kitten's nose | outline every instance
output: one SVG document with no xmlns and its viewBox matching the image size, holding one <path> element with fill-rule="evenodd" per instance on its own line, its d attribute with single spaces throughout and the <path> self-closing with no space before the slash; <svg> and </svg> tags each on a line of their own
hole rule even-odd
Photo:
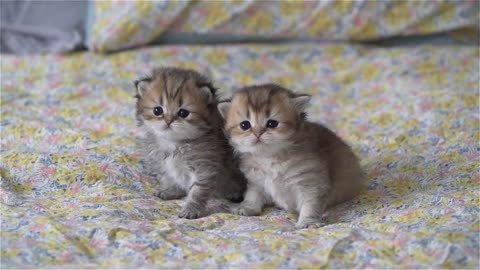
<svg viewBox="0 0 480 270">
<path fill-rule="evenodd" d="M 254 129 L 253 132 L 254 135 L 259 139 L 261 136 L 265 131 L 264 129 Z"/>
<path fill-rule="evenodd" d="M 166 115 L 164 116 L 164 120 L 168 127 L 169 125 L 170 127 L 170 125 L 174 120 L 174 118 L 172 116 Z"/>
</svg>

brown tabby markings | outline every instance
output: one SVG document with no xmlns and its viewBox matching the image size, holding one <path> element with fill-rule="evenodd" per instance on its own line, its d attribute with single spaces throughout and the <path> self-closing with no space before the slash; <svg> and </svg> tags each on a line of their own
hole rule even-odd
<svg viewBox="0 0 480 270">
<path fill-rule="evenodd" d="M 192 123 L 199 120 L 206 122 L 209 114 L 208 108 L 204 104 L 203 98 L 201 94 L 197 89 L 198 87 L 193 78 L 183 80 L 179 82 L 168 82 L 164 75 L 155 77 L 150 86 L 151 91 L 146 92 L 144 98 L 141 99 L 139 103 L 142 109 L 142 114 L 146 120 L 163 120 L 166 116 L 168 121 L 181 120 L 176 114 L 171 115 L 163 114 L 160 116 L 155 116 L 153 113 L 153 108 L 163 104 L 165 100 L 167 104 L 175 104 L 180 107 L 187 109 L 196 116 L 195 117 L 187 120 L 183 120 Z"/>
<path fill-rule="evenodd" d="M 276 132 L 281 133 L 285 133 L 292 128 L 296 128 L 296 122 L 298 121 L 296 113 L 286 101 L 287 93 L 283 93 L 274 88 L 272 91 L 248 91 L 236 94 L 231 106 L 237 108 L 242 108 L 237 110 L 231 110 L 227 117 L 228 121 L 225 130 L 233 136 L 247 137 L 249 134 L 237 128 L 239 124 L 246 119 L 250 119 L 250 116 L 257 116 L 264 115 L 268 119 L 273 118 L 282 122 L 283 125 L 276 129 Z M 269 132 L 262 126 L 253 127 L 253 132 Z M 255 118 L 256 122 L 261 121 L 261 118 Z"/>
<path fill-rule="evenodd" d="M 141 146 L 145 159 L 151 170 L 159 176 L 161 188 L 156 195 L 165 200 L 177 199 L 187 196 L 186 202 L 178 217 L 195 218 L 206 216 L 207 212 L 205 207 L 208 199 L 214 196 L 237 200 L 242 197 L 246 183 L 234 160 L 232 151 L 221 129 L 223 122 L 217 108 L 216 90 L 208 79 L 195 71 L 176 68 L 160 68 L 154 70 L 152 76 L 138 80 L 135 84 L 137 91 L 137 121 L 145 135 L 141 142 Z M 155 107 L 160 107 L 162 112 L 159 116 L 154 114 Z M 187 110 L 187 114 L 180 114 L 181 110 Z"/>
<path fill-rule="evenodd" d="M 236 208 L 232 209 L 233 214 L 254 215 L 260 214 L 264 205 L 274 204 L 289 211 L 299 213 L 297 228 L 322 226 L 321 218 L 326 207 L 351 199 L 358 193 L 363 181 L 363 174 L 357 158 L 348 145 L 327 128 L 319 124 L 306 121 L 304 111 L 310 98 L 308 95 L 299 95 L 277 85 L 268 84 L 256 86 L 246 87 L 234 93 L 232 100 L 219 104 L 219 109 L 226 121 L 225 132 L 240 159 L 240 168 L 247 178 L 248 185 L 244 201 Z M 278 127 L 267 127 L 268 120 L 278 120 Z M 240 124 L 246 120 L 252 126 L 246 130 L 242 129 Z"/>
</svg>

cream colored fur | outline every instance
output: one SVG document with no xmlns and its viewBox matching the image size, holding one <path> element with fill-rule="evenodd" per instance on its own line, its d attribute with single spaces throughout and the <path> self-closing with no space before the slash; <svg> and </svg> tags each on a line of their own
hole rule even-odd
<svg viewBox="0 0 480 270">
<path fill-rule="evenodd" d="M 226 121 L 225 132 L 240 159 L 240 168 L 248 180 L 248 185 L 244 201 L 236 207 L 232 208 L 233 213 L 241 215 L 259 215 L 265 205 L 275 205 L 288 211 L 300 214 L 296 227 L 301 228 L 322 226 L 322 216 L 326 208 L 352 198 L 358 194 L 364 178 L 357 158 L 347 144 L 325 127 L 319 124 L 306 121 L 304 111 L 310 98 L 308 95 L 298 95 L 277 85 L 269 84 L 244 88 L 235 93 L 231 101 L 219 104 L 219 109 Z M 269 120 L 278 121 L 278 126 L 270 129 L 267 124 Z M 248 130 L 243 130 L 240 124 L 247 120 L 251 126 Z"/>
</svg>

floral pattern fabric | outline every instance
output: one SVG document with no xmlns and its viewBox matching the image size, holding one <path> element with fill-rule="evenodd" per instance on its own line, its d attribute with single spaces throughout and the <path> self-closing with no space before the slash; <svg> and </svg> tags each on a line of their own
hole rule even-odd
<svg viewBox="0 0 480 270">
<path fill-rule="evenodd" d="M 479 124 L 478 47 L 460 46 L 422 46 L 385 49 L 365 46 L 298 44 L 292 45 L 168 46 L 144 49 L 110 55 L 79 53 L 68 56 L 1 56 L 1 163 L 0 207 L 1 213 L 1 268 L 51 267 L 62 268 L 220 268 L 479 268 Z M 324 123 L 349 142 L 360 157 L 368 179 L 357 198 L 329 210 L 326 214 L 327 226 L 316 229 L 295 230 L 296 216 L 275 208 L 268 208 L 261 216 L 245 217 L 228 214 L 225 210 L 230 202 L 213 199 L 208 206 L 212 214 L 196 220 L 178 219 L 177 214 L 185 200 L 163 201 L 153 195 L 157 181 L 145 168 L 134 144 L 140 133 L 135 126 L 133 81 L 156 65 L 171 65 L 196 69 L 210 75 L 226 97 L 232 90 L 244 85 L 275 82 L 297 91 L 313 94 L 309 118 Z"/>
<path fill-rule="evenodd" d="M 93 14 L 88 47 L 95 51 L 103 52 L 133 47 L 149 43 L 165 32 L 186 33 L 199 33 L 250 36 L 273 37 L 318 38 L 325 40 L 350 40 L 363 41 L 398 35 L 429 34 L 470 26 L 478 27 L 479 16 L 480 12 L 478 2 L 470 0 L 464 1 L 372 1 L 368 0 L 352 1 L 198 1 L 94 1 Z"/>
</svg>

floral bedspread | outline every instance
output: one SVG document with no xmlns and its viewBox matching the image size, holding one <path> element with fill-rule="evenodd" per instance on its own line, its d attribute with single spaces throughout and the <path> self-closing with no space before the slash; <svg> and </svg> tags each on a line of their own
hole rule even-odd
<svg viewBox="0 0 480 270">
<path fill-rule="evenodd" d="M 189 33 L 239 36 L 278 37 L 319 38 L 323 40 L 348 40 L 365 41 L 400 35 L 422 35 L 449 31 L 466 27 L 478 27 L 480 5 L 474 0 L 410 1 L 396 1 L 388 0 L 378 1 L 364 0 L 348 1 L 328 0 L 316 1 L 306 0 L 284 1 L 252 1 L 248 0 L 222 1 L 196 1 L 192 0 L 174 1 L 103 1 L 90 1 L 89 22 L 87 29 L 87 48 L 99 52 L 106 52 L 135 47 L 150 43 L 166 33 Z"/>
<path fill-rule="evenodd" d="M 1 268 L 39 267 L 124 268 L 140 267 L 239 268 L 350 268 L 444 268 L 479 268 L 479 92 L 478 47 L 458 46 L 423 46 L 387 49 L 348 45 L 289 44 L 285 45 L 177 46 L 156 47 L 108 55 L 82 53 L 66 56 L 1 56 L 1 186 L 0 190 L 1 224 Z M 309 118 L 324 123 L 349 142 L 361 158 L 368 180 L 358 198 L 328 210 L 325 228 L 294 230 L 296 216 L 275 208 L 268 209 L 259 217 L 241 217 L 226 213 L 227 201 L 211 201 L 209 205 L 212 215 L 196 220 L 179 219 L 176 215 L 184 200 L 163 201 L 153 196 L 157 180 L 146 170 L 134 147 L 138 132 L 135 126 L 133 80 L 158 65 L 173 65 L 192 68 L 210 74 L 225 95 L 239 86 L 256 83 L 277 82 L 296 91 L 314 94 Z"/>
</svg>

